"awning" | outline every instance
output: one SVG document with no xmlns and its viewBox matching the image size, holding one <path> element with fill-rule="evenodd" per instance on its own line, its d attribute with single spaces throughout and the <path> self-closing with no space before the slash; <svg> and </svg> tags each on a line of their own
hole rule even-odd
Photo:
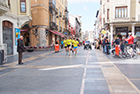
<svg viewBox="0 0 140 94">
<path fill-rule="evenodd" d="M 21 29 L 20 32 L 24 32 L 28 31 L 28 29 Z"/>
<path fill-rule="evenodd" d="M 62 37 L 64 37 L 64 35 L 62 33 L 50 30 L 49 31 L 51 32 Z"/>
<path fill-rule="evenodd" d="M 58 35 L 61 35 L 59 36 L 64 37 L 64 35 L 62 33 L 58 32 L 57 31 Z"/>
<path fill-rule="evenodd" d="M 51 32 L 57 35 L 59 34 L 55 31 L 49 30 Z"/>
</svg>

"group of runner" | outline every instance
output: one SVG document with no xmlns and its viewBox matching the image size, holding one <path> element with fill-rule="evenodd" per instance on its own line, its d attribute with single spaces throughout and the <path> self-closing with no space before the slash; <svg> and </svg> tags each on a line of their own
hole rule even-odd
<svg viewBox="0 0 140 94">
<path fill-rule="evenodd" d="M 73 38 L 69 37 L 68 40 L 66 36 L 63 42 L 65 47 L 66 55 L 69 55 L 69 57 L 71 53 L 71 49 L 73 54 L 75 53 L 75 57 L 77 54 L 77 50 L 79 42 L 78 41 L 76 38 Z"/>
</svg>

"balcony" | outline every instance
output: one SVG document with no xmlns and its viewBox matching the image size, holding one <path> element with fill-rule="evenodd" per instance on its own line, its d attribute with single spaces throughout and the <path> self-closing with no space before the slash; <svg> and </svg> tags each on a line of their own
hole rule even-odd
<svg viewBox="0 0 140 94">
<path fill-rule="evenodd" d="M 59 16 L 60 17 L 62 17 L 62 13 L 60 11 Z"/>
<path fill-rule="evenodd" d="M 0 0 L 0 14 L 10 11 L 8 4 L 8 2 L 5 2 L 8 0 Z"/>
<path fill-rule="evenodd" d="M 58 9 L 56 7 L 55 12 L 56 16 L 58 13 Z"/>
<path fill-rule="evenodd" d="M 62 27 L 60 27 L 59 30 L 60 33 L 62 31 Z"/>
<path fill-rule="evenodd" d="M 63 14 L 62 19 L 65 20 L 65 16 Z"/>
<path fill-rule="evenodd" d="M 65 12 L 69 13 L 68 12 L 68 10 L 66 6 L 65 8 Z"/>
<path fill-rule="evenodd" d="M 68 24 L 68 19 L 69 18 L 65 17 L 65 23 Z"/>
<path fill-rule="evenodd" d="M 53 30 L 57 30 L 58 28 L 59 27 L 55 24 L 57 23 L 51 22 L 50 23 L 50 29 Z"/>
<path fill-rule="evenodd" d="M 50 0 L 49 5 L 49 10 L 52 14 L 53 9 L 55 12 L 56 8 L 55 4 L 53 4 L 51 0 Z"/>
</svg>

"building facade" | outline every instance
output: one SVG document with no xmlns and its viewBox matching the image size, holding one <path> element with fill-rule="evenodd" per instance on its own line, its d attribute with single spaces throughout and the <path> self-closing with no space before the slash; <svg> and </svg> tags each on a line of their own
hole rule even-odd
<svg viewBox="0 0 140 94">
<path fill-rule="evenodd" d="M 126 37 L 130 31 L 134 37 L 134 35 L 138 35 L 140 31 L 140 11 L 137 10 L 140 8 L 140 4 L 139 0 L 101 0 L 101 3 L 100 1 L 102 8 L 102 31 L 104 31 L 105 30 L 107 34 L 106 35 L 110 38 L 108 39 L 113 40 L 113 37 L 118 34 L 120 33 L 123 37 Z"/>
<path fill-rule="evenodd" d="M 82 37 L 81 36 L 82 27 L 81 16 L 77 16 L 69 14 L 69 18 L 70 28 L 72 28 L 71 32 L 71 36 L 78 38 Z"/>
<path fill-rule="evenodd" d="M 67 0 L 31 0 L 32 10 L 32 15 L 33 21 L 32 19 L 31 26 L 29 27 L 33 28 L 30 30 L 30 33 L 33 32 L 35 33 L 31 35 L 31 46 L 48 46 L 54 44 L 56 40 L 60 41 L 64 38 L 65 34 L 63 33 L 67 32 L 67 26 L 68 22 L 67 20 L 68 18 L 67 13 L 68 15 L 67 7 L 68 3 Z"/>
<path fill-rule="evenodd" d="M 30 0 L 0 0 L 0 43 L 1 45 L 6 44 L 7 46 L 7 54 L 9 55 L 13 55 L 17 54 L 17 38 L 18 34 L 20 37 L 20 32 L 18 32 L 16 31 L 23 27 L 25 25 L 23 24 L 29 23 L 30 20 L 32 20 L 31 15 L 30 6 L 31 8 L 30 4 Z"/>
</svg>

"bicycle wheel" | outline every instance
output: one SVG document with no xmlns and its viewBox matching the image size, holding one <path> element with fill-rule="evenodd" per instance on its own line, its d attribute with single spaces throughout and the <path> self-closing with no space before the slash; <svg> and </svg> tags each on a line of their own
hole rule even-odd
<svg viewBox="0 0 140 94">
<path fill-rule="evenodd" d="M 136 59 L 138 56 L 138 54 L 136 50 L 135 51 L 134 49 L 132 58 Z"/>
</svg>

